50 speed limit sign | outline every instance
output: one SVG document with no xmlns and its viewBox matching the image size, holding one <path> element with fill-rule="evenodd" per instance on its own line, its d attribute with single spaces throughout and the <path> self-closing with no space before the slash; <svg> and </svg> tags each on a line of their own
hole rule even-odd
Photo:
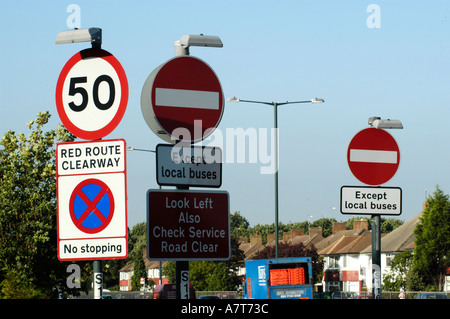
<svg viewBox="0 0 450 319">
<path fill-rule="evenodd" d="M 71 58 L 64 66 L 57 81 L 56 92 L 56 105 L 59 116 L 66 128 L 77 137 L 88 140 L 94 140 L 102 138 L 112 132 L 120 122 L 125 112 L 128 100 L 128 84 L 125 72 L 118 60 L 111 54 L 105 50 L 92 48 L 80 51 Z"/>
</svg>

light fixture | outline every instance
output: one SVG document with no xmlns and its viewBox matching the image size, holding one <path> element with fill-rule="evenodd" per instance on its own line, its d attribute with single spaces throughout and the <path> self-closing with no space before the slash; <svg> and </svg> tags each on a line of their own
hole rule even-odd
<svg viewBox="0 0 450 319">
<path fill-rule="evenodd" d="M 383 129 L 403 129 L 403 125 L 402 125 L 401 121 L 397 120 L 386 119 L 382 119 L 379 117 L 370 117 L 368 121 L 368 124 L 376 128 Z"/>
<path fill-rule="evenodd" d="M 76 43 L 83 42 L 91 42 L 93 46 L 98 45 L 99 47 L 102 43 L 102 28 L 94 28 L 82 29 L 78 29 L 63 31 L 59 32 L 56 39 L 55 43 L 58 44 Z"/>
<path fill-rule="evenodd" d="M 189 55 L 189 46 L 212 47 L 223 47 L 223 43 L 218 36 L 206 36 L 201 34 L 199 35 L 183 35 L 180 39 L 175 41 L 174 44 L 175 52 L 175 56 Z"/>
</svg>

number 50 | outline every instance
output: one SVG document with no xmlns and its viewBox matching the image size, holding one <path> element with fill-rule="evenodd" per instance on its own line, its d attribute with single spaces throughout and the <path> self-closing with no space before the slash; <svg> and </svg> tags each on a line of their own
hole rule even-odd
<svg viewBox="0 0 450 319">
<path fill-rule="evenodd" d="M 115 98 L 115 87 L 114 82 L 110 76 L 106 75 L 100 75 L 95 81 L 93 85 L 92 92 L 92 97 L 95 105 L 98 109 L 103 110 L 107 110 L 113 105 Z M 82 99 L 81 103 L 77 105 L 73 101 L 67 104 L 73 112 L 80 112 L 84 110 L 88 105 L 89 97 L 88 93 L 84 87 L 79 86 L 77 87 L 78 84 L 87 83 L 87 77 L 74 77 L 70 78 L 69 91 L 69 95 L 72 96 L 79 94 L 81 95 Z M 99 87 L 102 82 L 106 82 L 109 86 L 109 96 L 108 100 L 104 103 L 101 102 L 99 98 Z"/>
</svg>

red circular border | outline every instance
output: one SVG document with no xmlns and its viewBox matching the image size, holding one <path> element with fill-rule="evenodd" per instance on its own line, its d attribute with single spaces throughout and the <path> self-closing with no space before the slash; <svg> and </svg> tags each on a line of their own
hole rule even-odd
<svg viewBox="0 0 450 319">
<path fill-rule="evenodd" d="M 80 138 L 88 140 L 96 140 L 102 138 L 112 132 L 120 122 L 126 110 L 129 91 L 127 79 L 125 72 L 119 61 L 111 54 L 105 50 L 91 48 L 80 51 L 70 58 L 63 68 L 59 76 L 56 87 L 56 92 L 55 97 L 57 110 L 60 118 L 63 124 L 71 133 Z M 65 80 L 68 74 L 74 65 L 83 59 L 93 57 L 102 58 L 112 66 L 116 72 L 119 78 L 121 89 L 121 98 L 118 110 L 113 119 L 106 126 L 94 131 L 87 131 L 79 128 L 71 122 L 65 111 L 63 101 L 62 93 Z"/>
<path fill-rule="evenodd" d="M 193 143 L 197 142 L 210 135 L 219 124 L 222 118 L 224 111 L 224 107 L 223 90 L 219 79 L 214 71 L 207 63 L 200 59 L 192 56 L 180 56 L 171 59 L 164 64 L 156 74 L 151 87 L 151 105 L 156 120 L 158 124 L 169 136 L 173 136 L 172 134 L 175 129 L 182 127 L 187 129 L 191 135 L 191 139 L 182 139 L 185 141 Z M 173 108 L 156 105 L 156 88 L 185 89 L 183 90 L 199 90 L 198 87 L 193 89 L 193 79 L 196 84 L 200 83 L 202 90 L 219 93 L 219 110 L 194 109 L 188 108 Z M 194 120 L 202 120 L 201 135 L 200 139 L 194 135 L 195 131 Z"/>
<path fill-rule="evenodd" d="M 347 152 L 347 161 L 350 169 L 354 176 L 360 181 L 366 184 L 374 186 L 383 184 L 389 181 L 396 173 L 400 164 L 400 151 L 397 143 L 390 133 L 382 129 L 378 129 L 371 127 L 362 130 L 355 135 L 349 144 Z M 376 163 L 360 162 L 350 162 L 350 149 L 354 149 L 352 148 L 361 149 L 379 150 L 392 151 L 397 151 L 397 164 Z"/>
<path fill-rule="evenodd" d="M 75 226 L 80 230 L 86 233 L 92 234 L 97 233 L 103 230 L 108 226 L 111 221 L 114 214 L 115 206 L 114 198 L 110 189 L 103 181 L 96 179 L 86 179 L 79 183 L 74 189 L 71 195 L 69 205 L 70 216 Z M 81 188 L 89 184 L 95 184 L 101 187 L 106 189 L 106 193 L 110 200 L 110 213 L 106 219 L 105 223 L 99 227 L 93 229 L 82 226 L 81 223 L 78 223 L 78 219 L 75 216 L 74 208 L 74 204 L 75 198 L 78 192 L 81 191 Z"/>
</svg>

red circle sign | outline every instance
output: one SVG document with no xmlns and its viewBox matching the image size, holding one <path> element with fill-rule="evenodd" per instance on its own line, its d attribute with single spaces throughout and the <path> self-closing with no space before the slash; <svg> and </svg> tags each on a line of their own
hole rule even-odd
<svg viewBox="0 0 450 319">
<path fill-rule="evenodd" d="M 151 129 L 159 136 L 167 142 L 174 143 L 179 140 L 195 143 L 210 135 L 220 122 L 224 108 L 224 100 L 221 85 L 218 78 L 214 72 L 206 63 L 199 59 L 191 56 L 180 56 L 172 59 L 160 66 L 151 73 L 144 85 L 141 97 L 141 106 L 144 118 Z"/>
<path fill-rule="evenodd" d="M 351 141 L 348 148 L 347 155 L 347 159 L 349 167 L 355 177 L 362 182 L 369 185 L 380 185 L 390 180 L 395 174 L 399 166 L 400 160 L 400 154 L 398 146 L 394 138 L 385 130 L 374 128 L 368 128 L 357 133 Z"/>
<path fill-rule="evenodd" d="M 97 233 L 105 229 L 109 224 L 114 214 L 114 198 L 111 190 L 105 183 L 97 179 L 87 179 L 77 185 L 71 194 L 69 208 L 71 218 L 75 226 L 82 231 L 86 233 Z"/>
<path fill-rule="evenodd" d="M 102 138 L 112 132 L 120 122 L 125 112 L 128 100 L 128 84 L 125 72 L 118 60 L 109 52 L 99 49 L 86 49 L 75 54 L 64 66 L 58 78 L 55 97 L 57 110 L 62 123 L 71 133 L 80 138 L 88 140 L 94 140 Z"/>
</svg>

